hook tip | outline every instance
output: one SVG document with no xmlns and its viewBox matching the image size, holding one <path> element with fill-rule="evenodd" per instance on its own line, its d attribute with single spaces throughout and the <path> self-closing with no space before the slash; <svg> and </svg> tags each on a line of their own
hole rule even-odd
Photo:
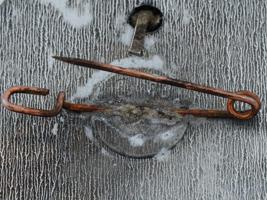
<svg viewBox="0 0 267 200">
<path fill-rule="evenodd" d="M 66 62 L 70 62 L 72 59 L 68 57 L 58 56 L 55 55 L 51 57 L 54 58 L 54 59 Z"/>
<path fill-rule="evenodd" d="M 58 60 L 62 57 L 54 55 L 51 57 L 57 60 Z"/>
</svg>

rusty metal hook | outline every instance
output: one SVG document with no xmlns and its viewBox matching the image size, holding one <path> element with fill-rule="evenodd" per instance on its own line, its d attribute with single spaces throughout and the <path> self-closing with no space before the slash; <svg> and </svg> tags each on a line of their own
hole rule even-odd
<svg viewBox="0 0 267 200">
<path fill-rule="evenodd" d="M 80 111 L 86 112 L 90 112 L 101 111 L 105 108 L 100 108 L 99 106 L 91 104 L 75 104 L 65 101 L 65 93 L 63 92 L 59 92 L 54 108 L 50 110 L 46 110 L 31 108 L 15 104 L 10 102 L 10 99 L 13 94 L 21 93 L 28 94 L 41 95 L 45 96 L 49 94 L 49 90 L 47 89 L 35 87 L 21 86 L 15 86 L 8 89 L 7 89 L 1 97 L 3 106 L 9 110 L 16 112 L 30 115 L 35 116 L 48 117 L 52 117 L 57 115 L 61 112 L 62 108 L 63 108 L 67 109 L 71 111 L 82 112 Z"/>
<path fill-rule="evenodd" d="M 28 94 L 41 95 L 45 96 L 49 94 L 49 90 L 47 89 L 34 87 L 20 86 L 14 86 L 16 87 L 12 87 L 5 91 L 5 93 L 1 96 L 2 102 L 3 105 L 8 109 L 15 112 L 33 115 L 34 116 L 45 116 L 49 117 L 56 116 L 61 110 L 63 106 L 65 96 L 63 91 L 58 94 L 56 104 L 52 110 L 45 110 L 30 108 L 19 105 L 14 104 L 10 102 L 10 99 L 13 94 L 18 93 L 24 93 Z"/>
<path fill-rule="evenodd" d="M 148 80 L 155 82 L 174 86 L 217 96 L 228 98 L 227 106 L 227 110 L 223 110 L 209 109 L 205 110 L 201 109 L 181 109 L 173 108 L 173 111 L 182 115 L 193 115 L 199 117 L 236 118 L 242 120 L 247 120 L 253 118 L 259 111 L 261 107 L 261 103 L 259 97 L 255 94 L 249 91 L 230 92 L 222 89 L 204 86 L 163 76 L 159 76 L 140 71 L 135 70 L 92 61 L 83 60 L 75 58 L 55 57 L 54 58 L 68 63 L 115 73 L 138 78 Z M 50 117 L 55 116 L 64 108 L 71 111 L 80 112 L 101 112 L 108 109 L 100 105 L 88 104 L 76 104 L 65 101 L 65 97 L 64 92 L 60 92 L 58 95 L 55 107 L 51 110 L 45 110 L 30 108 L 14 104 L 10 102 L 11 95 L 17 93 L 23 93 L 41 95 L 48 95 L 49 90 L 35 87 L 17 86 L 8 89 L 1 97 L 3 106 L 12 111 L 37 116 Z M 234 106 L 236 101 L 244 102 L 250 105 L 251 109 L 244 111 L 237 111 Z"/>
</svg>

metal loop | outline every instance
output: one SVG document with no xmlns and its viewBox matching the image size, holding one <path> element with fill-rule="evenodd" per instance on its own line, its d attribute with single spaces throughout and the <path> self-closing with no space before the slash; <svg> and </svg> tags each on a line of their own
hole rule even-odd
<svg viewBox="0 0 267 200">
<path fill-rule="evenodd" d="M 230 114 L 235 117 L 242 120 L 247 120 L 253 118 L 259 111 L 261 107 L 261 105 L 259 97 L 253 93 L 249 91 L 238 91 L 240 92 L 236 92 L 236 94 L 242 95 L 246 98 L 246 102 L 245 100 L 241 102 L 247 103 L 252 107 L 250 110 L 242 111 L 237 111 L 234 106 L 235 102 L 240 100 L 229 98 L 227 104 L 227 109 Z"/>
<path fill-rule="evenodd" d="M 19 105 L 14 104 L 10 102 L 10 99 L 13 94 L 20 93 L 32 94 L 37 95 L 41 95 L 45 96 L 49 94 L 49 90 L 47 89 L 35 87 L 19 86 L 14 86 L 16 87 L 12 87 L 5 91 L 5 92 L 1 97 L 3 106 L 12 111 L 20 113 L 27 114 L 35 116 L 47 117 L 51 117 L 55 116 L 62 110 L 64 102 L 65 95 L 64 92 L 60 92 L 57 97 L 56 103 L 53 109 L 51 110 L 46 110 L 31 108 L 26 107 Z"/>
</svg>

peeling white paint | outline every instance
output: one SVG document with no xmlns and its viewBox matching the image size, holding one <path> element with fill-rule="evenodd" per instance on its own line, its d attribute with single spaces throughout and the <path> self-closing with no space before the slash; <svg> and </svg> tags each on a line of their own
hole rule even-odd
<svg viewBox="0 0 267 200">
<path fill-rule="evenodd" d="M 53 64 L 54 66 L 55 58 L 54 60 L 52 56 L 54 56 L 54 55 L 50 49 L 49 54 L 47 59 L 49 60 L 47 60 L 48 64 L 48 68 L 51 69 L 53 69 Z"/>
<path fill-rule="evenodd" d="M 58 131 L 58 128 L 59 124 L 57 123 L 55 123 L 51 131 L 51 132 L 53 135 L 57 135 Z"/>
<path fill-rule="evenodd" d="M 85 134 L 88 139 L 92 141 L 96 140 L 95 139 L 93 135 L 93 132 L 91 127 L 87 126 L 85 126 L 84 129 Z"/>
<path fill-rule="evenodd" d="M 149 35 L 145 37 L 144 44 L 144 48 L 148 50 L 154 47 L 157 41 L 157 40 L 153 35 Z"/>
<path fill-rule="evenodd" d="M 119 36 L 118 41 L 128 46 L 130 46 L 132 38 L 134 33 L 134 29 L 128 24 L 127 23 L 127 19 L 125 15 L 118 15 L 115 21 L 115 26 L 116 32 L 117 32 Z"/>
<path fill-rule="evenodd" d="M 184 9 L 183 14 L 183 21 L 182 19 L 183 24 L 187 25 L 191 22 L 190 21 L 194 19 L 192 15 L 191 15 L 189 10 L 188 9 Z"/>
<path fill-rule="evenodd" d="M 65 121 L 64 117 L 60 117 L 60 122 L 64 123 Z"/>
<path fill-rule="evenodd" d="M 109 77 L 110 73 L 102 71 L 98 71 L 96 72 L 95 72 L 86 84 L 86 85 L 78 87 L 76 92 L 71 98 L 72 100 L 81 98 L 85 98 L 89 96 L 90 96 L 93 91 L 95 85 L 103 81 L 107 78 Z"/>
<path fill-rule="evenodd" d="M 134 29 L 129 25 L 125 25 L 124 31 L 121 34 L 119 40 L 124 44 L 128 46 L 132 45 L 131 44 L 132 39 L 134 34 Z"/>
<path fill-rule="evenodd" d="M 91 11 L 90 5 L 89 3 L 83 4 L 82 8 L 84 8 L 81 10 L 77 8 L 71 8 L 67 6 L 67 4 L 68 0 L 39 0 L 40 2 L 41 3 L 47 5 L 51 4 L 56 9 L 60 12 L 64 19 L 66 21 L 72 25 L 78 28 L 82 27 L 86 25 L 90 24 L 93 18 L 90 11 Z"/>
<path fill-rule="evenodd" d="M 128 138 L 129 142 L 132 147 L 138 147 L 143 146 L 145 142 L 145 138 L 144 135 L 140 134 L 138 134 L 134 136 Z"/>
<path fill-rule="evenodd" d="M 158 161 L 163 161 L 169 158 L 169 157 L 171 153 L 171 151 L 165 148 L 163 148 L 157 153 L 159 154 L 157 154 L 152 158 Z"/>
<path fill-rule="evenodd" d="M 102 147 L 101 150 L 101 154 L 108 157 L 112 157 L 112 156 L 106 149 Z"/>
<path fill-rule="evenodd" d="M 171 140 L 175 138 L 177 134 L 172 130 L 170 130 L 161 134 L 159 135 L 161 136 L 159 136 L 161 140 L 166 141 Z"/>
</svg>

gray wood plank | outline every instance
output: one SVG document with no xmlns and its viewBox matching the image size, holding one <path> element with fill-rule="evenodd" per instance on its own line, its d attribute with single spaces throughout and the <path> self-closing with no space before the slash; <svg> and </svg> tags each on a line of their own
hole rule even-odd
<svg viewBox="0 0 267 200">
<path fill-rule="evenodd" d="M 247 89 L 259 94 L 263 102 L 262 110 L 256 118 L 248 122 L 241 122 L 233 120 L 211 120 L 189 127 L 184 138 L 165 161 L 128 159 L 114 154 L 106 155 L 85 136 L 84 129 L 87 122 L 78 115 L 66 112 L 55 118 L 47 119 L 22 115 L 9 112 L 0 106 L 0 199 L 147 199 L 174 199 L 266 199 L 267 145 L 266 114 L 267 40 L 267 2 L 263 0 L 200 1 L 174 0 L 164 1 L 155 0 L 150 1 L 164 12 L 164 26 L 154 35 L 158 42 L 147 52 L 151 55 L 159 55 L 165 62 L 163 69 L 175 71 L 175 77 L 190 81 L 235 91 Z M 53 106 L 55 94 L 64 89 L 69 99 L 76 91 L 78 86 L 85 85 L 94 71 L 71 67 L 59 62 L 51 62 L 51 55 L 56 54 L 79 57 L 110 62 L 116 59 L 127 57 L 128 46 L 121 43 L 119 38 L 120 32 L 116 26 L 116 19 L 121 16 L 125 16 L 141 1 L 135 0 L 131 1 L 119 0 L 108 1 L 100 0 L 75 0 L 63 1 L 68 7 L 68 13 L 64 13 L 61 4 L 38 0 L 21 1 L 17 0 L 5 0 L 0 6 L 0 92 L 13 85 L 28 85 L 49 88 L 52 94 L 44 98 L 21 95 L 17 95 L 14 101 L 33 106 L 45 108 Z M 184 98 L 192 99 L 194 106 L 201 107 L 225 108 L 225 100 L 206 95 L 185 91 L 181 89 L 178 94 Z M 59 126 L 57 134 L 51 132 L 56 122 Z"/>
</svg>

